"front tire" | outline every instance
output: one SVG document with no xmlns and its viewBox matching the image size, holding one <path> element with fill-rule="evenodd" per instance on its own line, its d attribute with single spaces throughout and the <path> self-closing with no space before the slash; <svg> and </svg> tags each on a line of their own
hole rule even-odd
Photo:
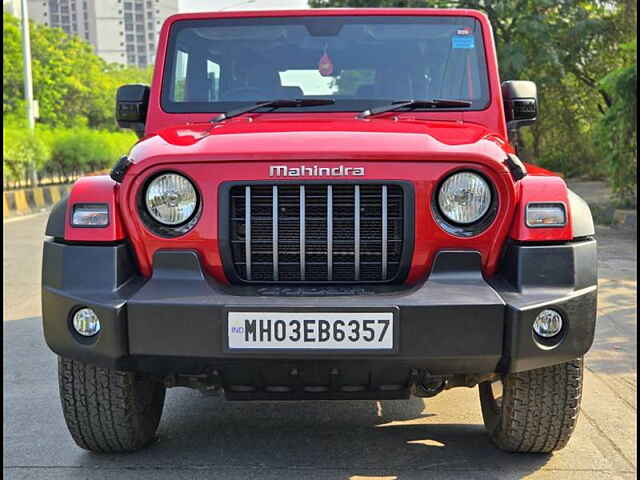
<svg viewBox="0 0 640 480">
<path fill-rule="evenodd" d="M 583 380 L 583 359 L 579 358 L 565 363 L 518 373 L 504 375 L 501 379 L 495 382 L 484 382 L 479 385 L 480 397 L 484 422 L 491 439 L 501 449 L 512 452 L 547 453 L 563 448 L 569 440 L 577 422 L 581 397 Z"/>
<path fill-rule="evenodd" d="M 159 423 L 165 398 L 165 386 L 147 375 L 104 368 L 59 356 L 58 363 L 59 388 L 64 417 L 68 428 L 74 440 L 80 447 L 94 452 L 109 453 L 130 452 L 145 447 L 155 439 L 155 433 Z"/>
</svg>

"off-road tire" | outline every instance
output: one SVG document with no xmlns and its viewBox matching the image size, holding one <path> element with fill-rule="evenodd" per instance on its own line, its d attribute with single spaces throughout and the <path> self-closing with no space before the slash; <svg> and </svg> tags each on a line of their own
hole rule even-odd
<svg viewBox="0 0 640 480">
<path fill-rule="evenodd" d="M 502 376 L 502 400 L 496 402 L 490 381 L 479 384 L 480 397 L 484 422 L 492 441 L 501 449 L 512 452 L 546 453 L 561 449 L 567 444 L 575 427 L 578 417 L 583 381 L 583 359 L 579 358 L 565 363 L 523 372 Z"/>
<path fill-rule="evenodd" d="M 165 386 L 151 377 L 135 373 L 104 368 L 65 358 L 59 356 L 58 363 L 59 386 L 63 412 L 68 429 L 77 445 L 90 451 L 104 453 L 132 452 L 146 446 L 155 439 L 155 433 L 160 420 L 165 396 Z"/>
</svg>

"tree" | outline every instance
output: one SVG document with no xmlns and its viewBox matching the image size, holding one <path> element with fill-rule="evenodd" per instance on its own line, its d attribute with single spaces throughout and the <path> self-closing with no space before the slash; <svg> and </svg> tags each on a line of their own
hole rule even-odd
<svg viewBox="0 0 640 480">
<path fill-rule="evenodd" d="M 104 69 L 100 75 L 96 77 L 94 87 L 92 100 L 86 111 L 87 121 L 88 126 L 94 128 L 106 128 L 115 129 L 116 125 L 114 117 L 115 105 L 115 97 L 118 87 L 130 83 L 136 83 L 149 84 L 152 73 L 152 66 L 142 69 L 135 67 L 130 67 L 117 64 L 108 64 Z"/>
<path fill-rule="evenodd" d="M 148 83 L 150 79 L 150 69 L 144 70 L 107 63 L 92 52 L 92 46 L 76 36 L 69 36 L 63 30 L 38 24 L 32 22 L 30 27 L 31 37 L 34 98 L 38 100 L 40 113 L 39 123 L 54 126 L 71 126 L 86 125 L 96 128 L 115 129 L 114 112 L 115 91 L 120 84 L 138 82 Z M 3 12 L 4 41 L 3 48 L 4 73 L 3 78 L 3 114 L 21 114 L 23 91 L 21 36 L 18 19 Z"/>
<path fill-rule="evenodd" d="M 599 140 L 604 147 L 605 157 L 608 161 L 611 174 L 611 183 L 621 203 L 625 206 L 633 206 L 637 200 L 637 186 L 634 180 L 637 175 L 637 66 L 635 63 L 628 66 L 617 69 L 606 76 L 599 82 L 599 86 L 608 94 L 611 100 L 611 105 L 600 121 L 597 130 Z M 636 41 L 624 45 L 630 52 L 637 53 Z"/>
<path fill-rule="evenodd" d="M 22 107 L 21 99 L 23 98 L 21 85 L 23 80 L 23 75 L 22 71 L 23 65 L 22 59 L 21 36 L 17 19 L 7 13 L 3 13 L 3 114 L 20 111 Z"/>
</svg>

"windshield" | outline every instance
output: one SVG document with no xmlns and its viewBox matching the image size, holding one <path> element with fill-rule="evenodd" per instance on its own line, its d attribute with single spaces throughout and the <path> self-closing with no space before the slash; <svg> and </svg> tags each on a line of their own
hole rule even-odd
<svg viewBox="0 0 640 480">
<path fill-rule="evenodd" d="M 430 100 L 436 98 L 471 101 L 471 105 L 463 110 L 477 110 L 486 108 L 489 102 L 485 55 L 480 24 L 475 18 L 459 16 L 362 16 L 315 17 L 235 18 L 178 21 L 172 26 L 166 61 L 162 95 L 162 108 L 169 113 L 221 112 L 257 101 L 317 98 L 336 100 L 334 104 L 309 107 L 303 111 L 356 111 L 406 99 Z"/>
</svg>

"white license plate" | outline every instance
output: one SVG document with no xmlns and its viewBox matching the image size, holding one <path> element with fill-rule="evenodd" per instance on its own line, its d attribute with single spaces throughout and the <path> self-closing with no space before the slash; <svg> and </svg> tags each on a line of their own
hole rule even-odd
<svg viewBox="0 0 640 480">
<path fill-rule="evenodd" d="M 322 312 L 318 313 L 270 312 L 228 312 L 228 349 L 293 349 L 316 350 L 392 350 L 394 334 L 393 312 L 345 313 Z"/>
</svg>

